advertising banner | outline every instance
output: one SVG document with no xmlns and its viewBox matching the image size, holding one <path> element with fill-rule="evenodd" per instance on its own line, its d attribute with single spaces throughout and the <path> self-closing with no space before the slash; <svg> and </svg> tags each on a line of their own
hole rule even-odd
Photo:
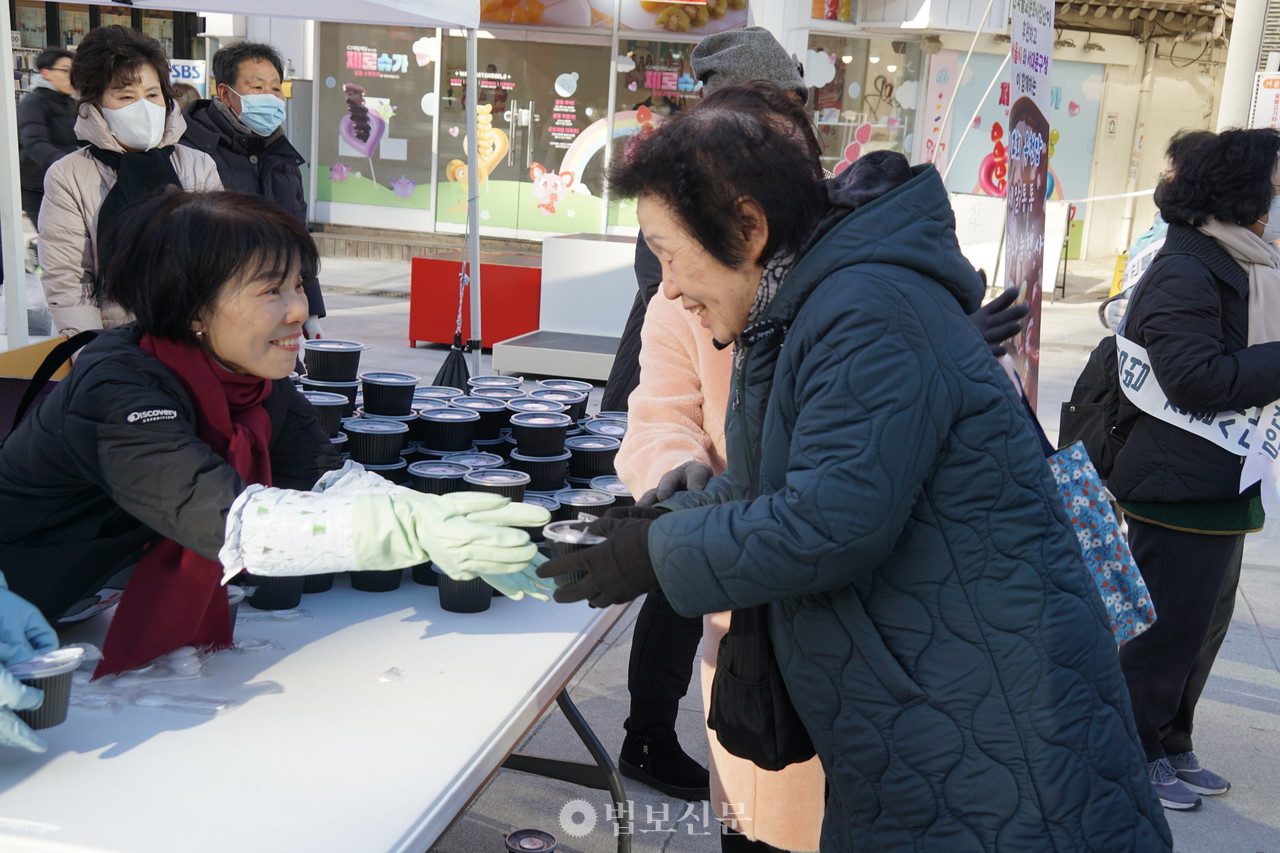
<svg viewBox="0 0 1280 853">
<path fill-rule="evenodd" d="M 1005 267 L 1004 286 L 1020 291 L 1019 300 L 1031 308 L 1023 329 L 1009 349 L 1033 407 L 1037 399 L 1041 309 L 1045 248 L 1045 200 L 1049 191 L 1048 174 L 1050 131 L 1048 118 L 1050 102 L 1054 6 L 1047 0 L 1014 0 L 1012 15 L 1012 39 L 1010 47 L 1011 89 L 1012 102 L 1008 122 Z"/>
<path fill-rule="evenodd" d="M 1255 77 L 1249 125 L 1250 128 L 1280 128 L 1280 72 L 1258 72 Z"/>
<path fill-rule="evenodd" d="M 747 22 L 747 0 L 621 0 L 618 18 L 619 30 L 707 35 L 744 26 Z M 581 27 L 612 28 L 614 21 L 614 0 L 481 0 L 481 22 L 503 23 L 555 27 Z"/>
<path fill-rule="evenodd" d="M 170 59 L 171 69 L 170 84 L 186 83 L 196 88 L 202 98 L 208 97 L 208 80 L 205 60 L 187 59 L 176 59 Z"/>
</svg>

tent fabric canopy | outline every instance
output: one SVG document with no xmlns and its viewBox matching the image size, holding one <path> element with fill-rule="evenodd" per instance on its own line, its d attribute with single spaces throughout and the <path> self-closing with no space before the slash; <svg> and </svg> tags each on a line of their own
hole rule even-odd
<svg viewBox="0 0 1280 853">
<path fill-rule="evenodd" d="M 255 2 L 251 0 L 134 0 L 128 5 L 108 0 L 84 0 L 92 5 L 188 12 L 298 18 L 335 22 L 402 25 L 426 27 L 453 27 L 473 29 L 479 26 L 480 14 L 478 0 L 463 3 L 459 0 L 310 0 L 304 3 Z"/>
</svg>

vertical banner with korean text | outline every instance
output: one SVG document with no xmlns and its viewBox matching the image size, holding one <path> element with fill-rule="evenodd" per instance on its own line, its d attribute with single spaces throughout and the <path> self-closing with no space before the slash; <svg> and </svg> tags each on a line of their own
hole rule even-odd
<svg viewBox="0 0 1280 853">
<path fill-rule="evenodd" d="M 1012 6 L 1011 75 L 1012 104 L 1009 112 L 1008 180 L 1006 196 L 1005 288 L 1016 288 L 1031 311 L 1010 350 L 1032 406 L 1037 400 L 1042 288 L 1046 271 L 1044 267 L 1045 203 L 1048 190 L 1049 108 L 1054 7 L 1051 0 L 1014 0 Z"/>
</svg>

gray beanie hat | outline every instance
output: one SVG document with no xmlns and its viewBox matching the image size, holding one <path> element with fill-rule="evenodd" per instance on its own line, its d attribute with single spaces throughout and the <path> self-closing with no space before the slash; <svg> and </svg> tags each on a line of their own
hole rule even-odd
<svg viewBox="0 0 1280 853">
<path fill-rule="evenodd" d="M 710 35 L 698 43 L 691 55 L 694 76 L 704 83 L 703 92 L 708 93 L 720 86 L 742 84 L 755 80 L 768 80 L 785 89 L 796 91 L 807 101 L 808 89 L 803 79 L 802 66 L 793 55 L 789 55 L 771 33 L 764 28 L 754 26 Z"/>
</svg>

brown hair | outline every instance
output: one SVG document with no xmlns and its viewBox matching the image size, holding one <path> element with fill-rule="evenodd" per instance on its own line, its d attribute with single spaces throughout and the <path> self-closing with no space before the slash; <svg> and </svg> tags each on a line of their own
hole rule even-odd
<svg viewBox="0 0 1280 853">
<path fill-rule="evenodd" d="M 79 94 L 79 103 L 99 105 L 106 91 L 111 88 L 131 85 L 138 82 L 140 68 L 147 63 L 154 69 L 160 82 L 166 108 L 171 108 L 174 102 L 174 95 L 170 82 L 170 66 L 168 58 L 159 42 L 130 28 L 118 25 L 111 25 L 93 29 L 84 37 L 74 54 L 71 72 L 71 84 Z"/>
</svg>

